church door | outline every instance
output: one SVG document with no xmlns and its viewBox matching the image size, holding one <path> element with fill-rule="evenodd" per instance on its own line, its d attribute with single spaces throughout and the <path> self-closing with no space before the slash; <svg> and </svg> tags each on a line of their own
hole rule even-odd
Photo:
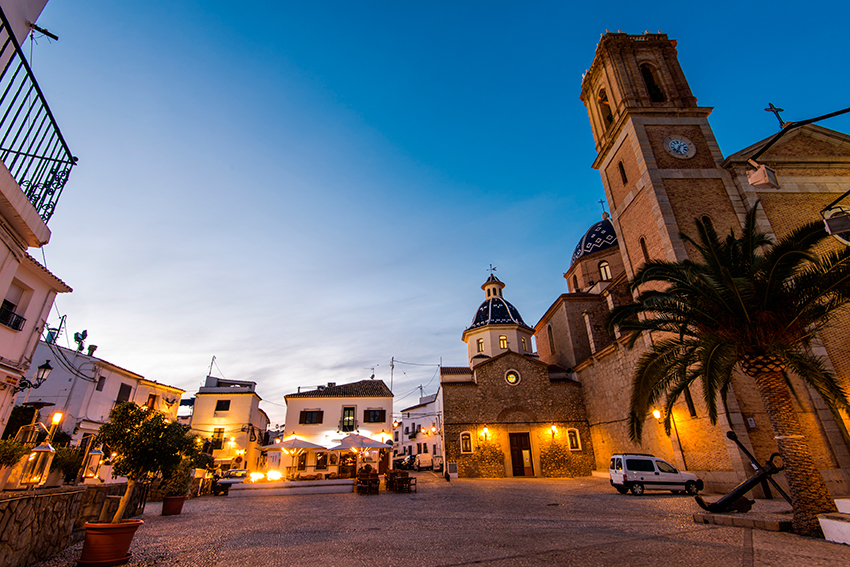
<svg viewBox="0 0 850 567">
<path fill-rule="evenodd" d="M 531 457 L 530 440 L 528 433 L 510 433 L 509 436 L 513 476 L 534 476 L 533 466 Z"/>
</svg>

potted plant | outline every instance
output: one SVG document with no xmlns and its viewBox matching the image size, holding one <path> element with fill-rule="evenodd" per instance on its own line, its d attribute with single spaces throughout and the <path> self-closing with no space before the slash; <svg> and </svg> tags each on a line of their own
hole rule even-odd
<svg viewBox="0 0 850 567">
<path fill-rule="evenodd" d="M 179 466 L 183 455 L 193 441 L 187 435 L 187 428 L 175 422 L 169 422 L 163 414 L 151 408 L 142 408 L 131 402 L 118 403 L 110 414 L 110 421 L 101 428 L 98 435 L 99 441 L 108 447 L 112 455 L 112 475 L 127 477 L 126 490 L 110 523 L 90 522 L 85 523 L 86 535 L 82 554 L 77 566 L 114 565 L 127 561 L 130 556 L 128 552 L 134 534 L 143 521 L 139 519 L 122 520 L 136 484 L 150 479 L 159 473 L 168 476 Z"/>
<path fill-rule="evenodd" d="M 60 475 L 58 481 L 60 485 L 64 482 L 74 482 L 76 476 L 82 464 L 84 453 L 78 448 L 61 446 L 56 448 L 53 460 L 51 461 L 50 470 L 51 475 L 56 474 Z M 48 485 L 53 485 L 49 480 Z"/>
<path fill-rule="evenodd" d="M 171 474 L 164 478 L 160 486 L 163 494 L 162 514 L 163 516 L 180 514 L 185 500 L 187 499 L 192 480 L 192 471 L 194 470 L 190 457 L 184 457 L 179 466 L 173 470 Z"/>
</svg>

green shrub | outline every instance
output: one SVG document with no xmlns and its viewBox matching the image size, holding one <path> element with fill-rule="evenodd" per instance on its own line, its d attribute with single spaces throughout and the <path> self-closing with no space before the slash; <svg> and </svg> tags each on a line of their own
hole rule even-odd
<svg viewBox="0 0 850 567">
<path fill-rule="evenodd" d="M 11 439 L 0 440 L 0 466 L 14 466 L 23 456 L 27 454 L 28 450 L 26 446 Z"/>
</svg>

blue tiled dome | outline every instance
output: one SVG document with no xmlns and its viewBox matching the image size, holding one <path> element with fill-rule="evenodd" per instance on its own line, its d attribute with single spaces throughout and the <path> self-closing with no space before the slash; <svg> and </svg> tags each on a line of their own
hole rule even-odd
<svg viewBox="0 0 850 567">
<path fill-rule="evenodd" d="M 571 265 L 584 256 L 610 248 L 618 245 L 617 239 L 613 225 L 606 215 L 601 221 L 596 223 L 589 228 L 576 247 L 572 255 L 571 261 Z"/>
<path fill-rule="evenodd" d="M 481 304 L 476 313 L 473 321 L 469 328 L 471 329 L 491 324 L 514 324 L 527 326 L 522 319 L 520 313 L 512 304 L 500 297 L 493 297 L 486 300 Z"/>
</svg>

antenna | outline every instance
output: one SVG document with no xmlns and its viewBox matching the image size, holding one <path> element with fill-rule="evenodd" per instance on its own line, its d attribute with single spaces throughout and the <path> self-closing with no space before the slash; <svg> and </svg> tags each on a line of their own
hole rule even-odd
<svg viewBox="0 0 850 567">
<path fill-rule="evenodd" d="M 213 355 L 211 361 L 209 370 L 207 376 L 211 376 L 212 370 L 212 368 L 215 362 L 216 357 L 217 356 Z"/>
</svg>

